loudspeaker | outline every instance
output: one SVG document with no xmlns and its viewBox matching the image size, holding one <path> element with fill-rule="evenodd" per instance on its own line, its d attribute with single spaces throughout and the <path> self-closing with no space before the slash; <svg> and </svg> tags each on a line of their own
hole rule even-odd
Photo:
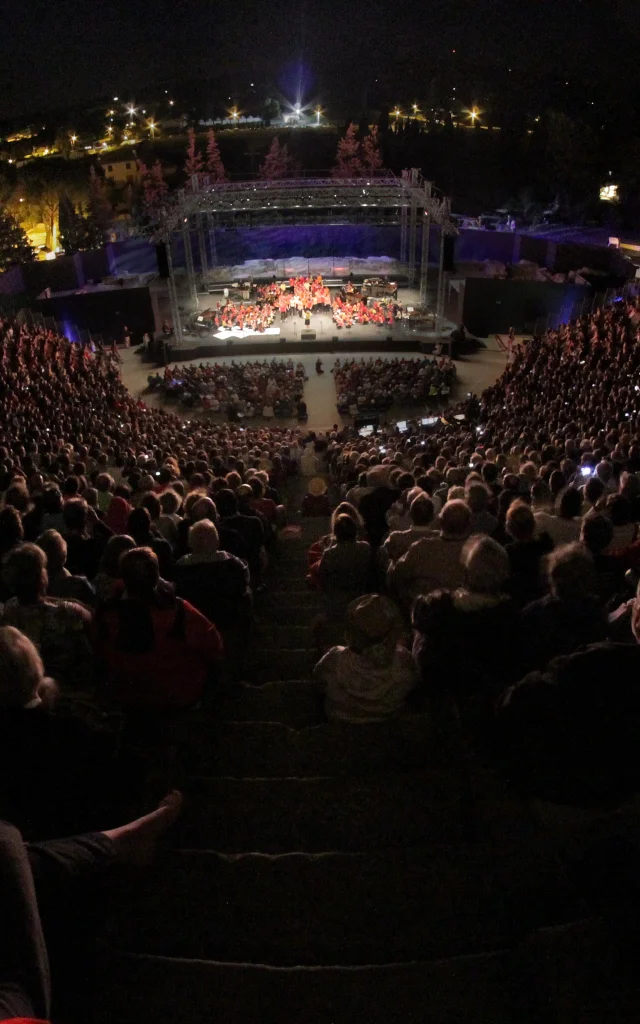
<svg viewBox="0 0 640 1024">
<path fill-rule="evenodd" d="M 316 334 L 315 330 L 302 330 L 301 333 L 301 340 L 316 340 Z"/>
<path fill-rule="evenodd" d="M 455 238 L 452 236 L 445 236 L 444 243 L 444 262 L 443 267 L 445 272 L 454 272 L 455 270 L 454 258 L 455 244 Z"/>
<path fill-rule="evenodd" d="M 156 253 L 159 277 L 166 279 L 169 277 L 169 271 L 166 248 L 164 243 L 156 245 Z"/>
</svg>

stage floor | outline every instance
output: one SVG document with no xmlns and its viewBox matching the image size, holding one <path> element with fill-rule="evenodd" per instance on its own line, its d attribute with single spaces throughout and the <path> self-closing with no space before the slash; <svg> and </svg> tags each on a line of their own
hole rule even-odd
<svg viewBox="0 0 640 1024">
<path fill-rule="evenodd" d="M 448 338 L 455 325 L 446 321 L 441 331 L 429 330 L 429 325 L 411 326 L 403 322 L 390 326 L 358 325 L 338 330 L 329 312 L 312 313 L 308 327 L 300 316 L 291 315 L 282 323 L 278 313 L 269 332 L 252 334 L 242 338 L 225 336 L 230 332 L 216 331 L 193 331 L 184 324 L 182 345 L 176 348 L 172 357 L 193 358 L 200 354 L 210 356 L 235 353 L 250 355 L 269 350 L 295 353 L 336 351 L 352 348 L 363 351 L 392 351 L 399 349 L 418 352 L 423 341 L 432 343 Z M 419 291 L 401 287 L 398 291 L 398 301 L 404 306 L 417 306 L 419 302 Z M 199 292 L 198 300 L 200 311 L 215 307 L 218 296 Z M 315 338 L 303 338 L 304 332 L 314 332 Z M 216 334 L 224 334 L 220 339 Z"/>
</svg>

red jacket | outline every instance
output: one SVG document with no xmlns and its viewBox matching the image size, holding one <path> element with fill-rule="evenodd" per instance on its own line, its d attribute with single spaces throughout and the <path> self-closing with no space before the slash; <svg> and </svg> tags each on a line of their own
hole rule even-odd
<svg viewBox="0 0 640 1024">
<path fill-rule="evenodd" d="M 123 598 L 119 597 L 96 616 L 96 646 L 102 661 L 107 689 L 112 697 L 123 706 L 144 710 L 163 711 L 187 708 L 202 698 L 207 683 L 211 678 L 216 664 L 223 657 L 223 641 L 215 626 L 188 602 L 179 599 L 151 609 L 154 636 L 152 648 L 142 651 L 131 650 L 121 639 L 122 618 L 127 612 L 119 606 Z"/>
</svg>

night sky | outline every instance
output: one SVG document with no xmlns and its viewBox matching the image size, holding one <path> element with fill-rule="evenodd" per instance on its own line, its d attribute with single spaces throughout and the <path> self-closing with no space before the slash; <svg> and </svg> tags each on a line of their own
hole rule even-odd
<svg viewBox="0 0 640 1024">
<path fill-rule="evenodd" d="M 388 85 L 406 60 L 428 79 L 435 62 L 441 68 L 452 60 L 463 77 L 468 67 L 485 66 L 506 79 L 508 66 L 530 75 L 532 91 L 538 76 L 555 75 L 594 81 L 605 90 L 624 81 L 632 87 L 640 38 L 636 0 L 456 0 L 436 3 L 431 0 L 327 0 L 323 4 L 306 0 L 187 0 L 186 4 L 167 0 L 100 0 L 92 5 L 72 0 L 5 0 L 2 9 L 2 60 L 0 64 L 0 117 L 17 117 L 48 108 L 60 108 L 112 93 L 134 98 L 137 88 L 164 78 L 214 78 L 227 72 L 285 83 L 293 80 L 286 68 L 301 55 L 318 96 L 330 86 L 350 91 L 374 86 L 378 70 Z"/>
</svg>

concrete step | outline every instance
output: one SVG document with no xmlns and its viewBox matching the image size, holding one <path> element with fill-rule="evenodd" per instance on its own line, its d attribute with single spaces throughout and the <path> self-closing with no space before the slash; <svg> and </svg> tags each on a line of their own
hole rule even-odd
<svg viewBox="0 0 640 1024">
<path fill-rule="evenodd" d="M 458 747 L 449 745 L 448 737 L 435 736 L 432 720 L 427 716 L 415 714 L 402 716 L 392 721 L 360 725 L 338 722 L 328 722 L 298 731 L 276 722 L 243 721 L 220 723 L 214 710 L 212 717 L 205 716 L 194 724 L 189 741 L 193 758 L 201 765 L 200 775 L 237 778 L 337 776 L 377 774 L 393 771 L 414 771 L 426 766 L 442 768 L 454 775 L 463 765 L 458 761 Z"/>
<path fill-rule="evenodd" d="M 314 665 L 318 659 L 316 653 L 310 649 L 294 650 L 275 648 L 253 648 L 248 653 L 246 663 L 246 670 L 251 682 L 257 683 L 278 680 L 301 679 L 310 678 Z"/>
<path fill-rule="evenodd" d="M 538 843 L 537 847 L 497 849 L 472 846 L 385 851 L 365 854 L 340 853 L 230 856 L 208 851 L 178 851 L 166 857 L 141 879 L 137 874 L 114 888 L 111 905 L 114 927 L 109 939 L 126 951 L 223 961 L 263 963 L 278 966 L 387 963 L 479 953 L 511 945 L 534 928 L 569 919 L 578 912 L 558 860 Z"/>
<path fill-rule="evenodd" d="M 454 843 L 462 838 L 466 822 L 466 807 L 457 781 L 449 772 L 423 771 L 409 775 L 374 776 L 367 778 L 287 778 L 253 779 L 199 778 L 192 781 L 183 818 L 175 832 L 175 842 L 183 848 L 213 849 L 223 852 L 259 852 L 268 853 L 345 851 L 355 852 L 417 846 L 433 843 Z"/>
<path fill-rule="evenodd" d="M 227 687 L 216 702 L 215 713 L 222 721 L 249 722 L 271 722 L 283 724 L 295 729 L 301 729 L 322 723 L 324 719 L 322 698 L 312 683 L 307 680 L 271 681 L 261 687 L 242 684 Z"/>
<path fill-rule="evenodd" d="M 98 1024 L 200 1024 L 210 1021 L 232 1024 L 355 1024 L 507 1024 L 528 1024 L 513 1000 L 518 988 L 507 953 L 496 953 L 441 961 L 357 967 L 310 967 L 276 968 L 253 964 L 234 964 L 137 955 L 112 955 L 99 969 L 100 989 L 97 1000 Z"/>
</svg>

